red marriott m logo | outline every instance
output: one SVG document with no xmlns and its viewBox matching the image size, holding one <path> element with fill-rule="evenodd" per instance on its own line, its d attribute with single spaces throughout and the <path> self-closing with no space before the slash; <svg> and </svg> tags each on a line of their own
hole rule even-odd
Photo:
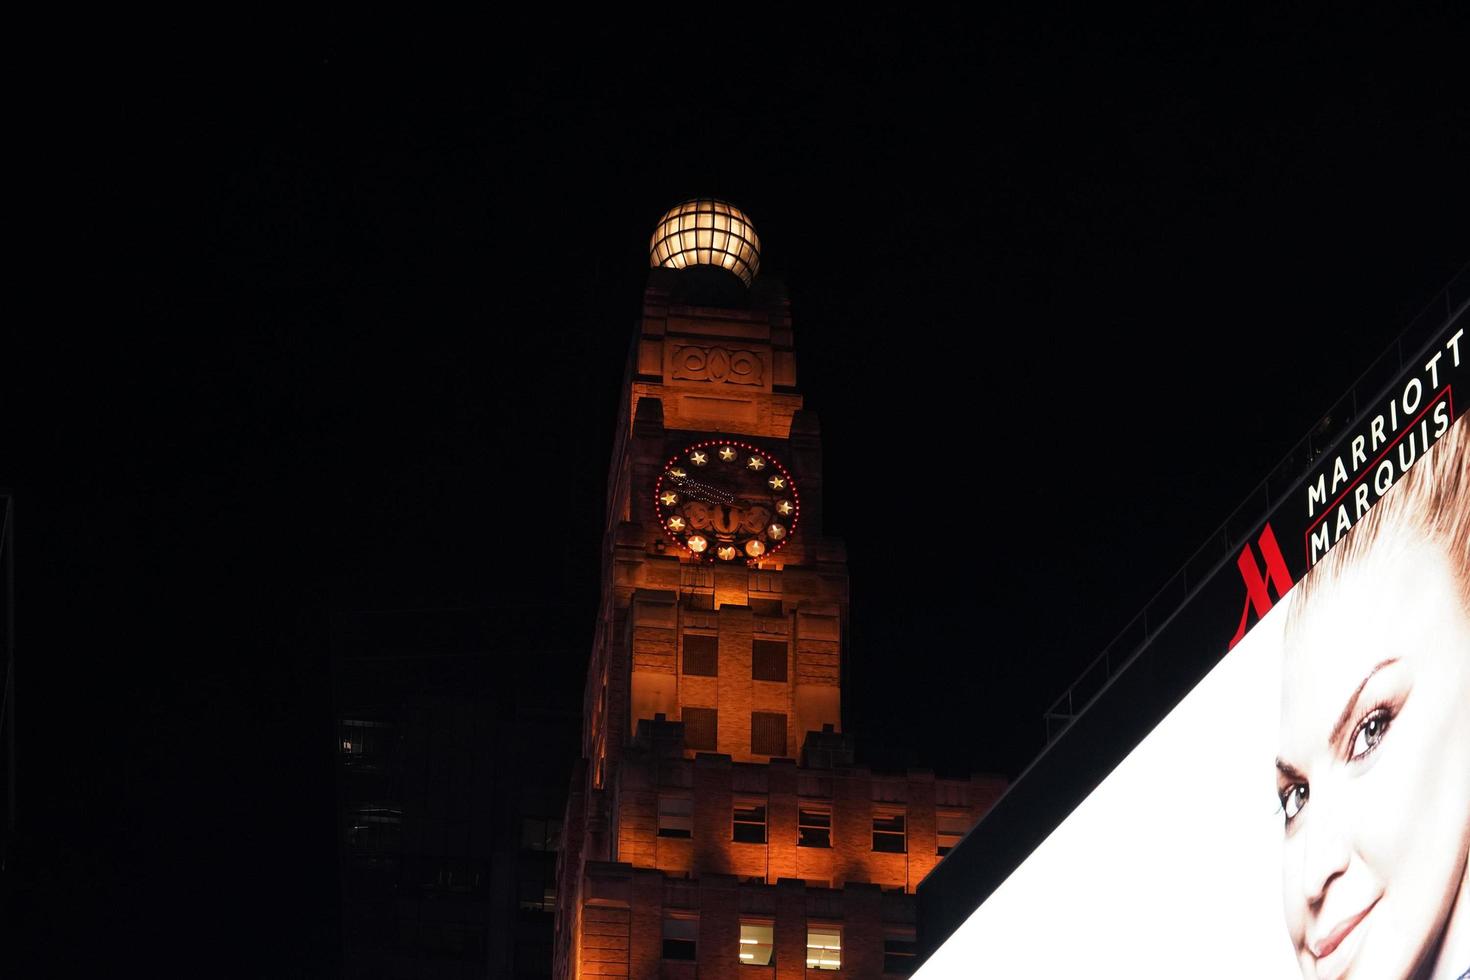
<svg viewBox="0 0 1470 980">
<path fill-rule="evenodd" d="M 1237 629 L 1226 650 L 1234 648 L 1245 635 L 1251 611 L 1254 610 L 1257 620 L 1265 616 L 1273 604 L 1268 588 L 1268 581 L 1274 588 L 1278 599 L 1285 596 L 1294 583 L 1278 545 L 1272 527 L 1267 523 L 1256 543 L 1264 565 L 1264 575 L 1248 542 L 1236 561 L 1246 588 L 1246 598 Z"/>
</svg>

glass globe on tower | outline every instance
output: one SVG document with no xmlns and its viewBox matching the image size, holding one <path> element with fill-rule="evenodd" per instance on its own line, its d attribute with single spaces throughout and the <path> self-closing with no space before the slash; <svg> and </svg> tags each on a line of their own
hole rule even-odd
<svg viewBox="0 0 1470 980">
<path fill-rule="evenodd" d="M 711 266 L 725 269 L 739 277 L 746 286 L 750 285 L 759 271 L 760 242 L 752 223 L 745 213 L 729 203 L 713 198 L 698 198 L 685 201 L 669 209 L 659 220 L 650 241 L 650 267 L 682 269 L 698 266 Z"/>
</svg>

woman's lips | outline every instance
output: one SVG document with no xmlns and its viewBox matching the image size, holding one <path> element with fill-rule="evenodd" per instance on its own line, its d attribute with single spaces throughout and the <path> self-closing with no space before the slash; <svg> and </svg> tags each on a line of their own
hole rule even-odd
<svg viewBox="0 0 1470 980">
<path fill-rule="evenodd" d="M 1376 905 L 1377 898 L 1362 910 L 1341 921 L 1325 935 L 1308 946 L 1312 955 L 1319 960 L 1330 955 L 1362 921 Z"/>
</svg>

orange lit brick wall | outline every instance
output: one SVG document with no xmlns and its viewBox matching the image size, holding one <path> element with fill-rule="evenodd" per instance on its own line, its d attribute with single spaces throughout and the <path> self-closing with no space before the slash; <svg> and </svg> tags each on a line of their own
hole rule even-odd
<svg viewBox="0 0 1470 980">
<path fill-rule="evenodd" d="M 986 776 L 963 780 L 938 780 L 925 771 L 896 776 L 874 775 L 862 767 L 829 771 L 800 769 L 789 759 L 762 764 L 736 763 L 721 754 L 700 754 L 693 760 L 664 756 L 635 746 L 623 758 L 614 820 L 615 860 L 676 873 L 693 871 L 723 873 L 772 883 L 787 877 L 839 887 L 852 882 L 867 882 L 912 892 L 938 861 L 935 813 L 941 809 L 971 826 L 988 810 L 1005 786 L 1002 780 Z M 801 805 L 831 808 L 831 847 L 806 847 L 798 845 L 798 812 Z M 692 838 L 659 836 L 659 794 L 692 800 Z M 736 801 L 766 806 L 766 844 L 746 843 L 733 840 L 733 814 Z M 895 813 L 905 815 L 905 854 L 873 851 L 873 815 Z"/>
<path fill-rule="evenodd" d="M 836 928 L 841 934 L 841 969 L 818 974 L 833 980 L 882 976 L 885 938 L 913 938 L 915 926 L 914 897 L 900 893 L 884 893 L 876 886 L 855 884 L 843 889 L 812 888 L 792 879 L 770 884 L 750 883 L 731 875 L 706 874 L 695 880 L 678 879 L 616 863 L 600 863 L 587 866 L 588 897 L 581 911 L 585 925 L 578 953 L 580 977 L 617 977 L 716 980 L 763 978 L 770 980 L 803 980 L 814 973 L 806 969 L 808 927 Z M 665 916 L 676 916 L 696 922 L 695 959 L 687 961 L 662 959 L 662 927 Z M 755 967 L 739 962 L 741 921 L 773 927 L 774 965 Z"/>
<path fill-rule="evenodd" d="M 785 748 L 775 756 L 796 757 L 806 731 L 829 725 L 841 731 L 840 684 L 842 596 L 782 592 L 768 602 L 784 611 L 757 615 L 748 607 L 749 589 L 738 594 L 740 602 L 715 609 L 697 608 L 688 592 L 639 588 L 632 592 L 624 642 L 610 648 L 613 665 L 628 663 L 630 699 L 627 714 L 620 718 L 610 712 L 605 724 L 625 725 L 630 736 L 639 722 L 662 714 L 673 720 L 682 719 L 685 706 L 718 710 L 718 740 L 713 749 L 741 761 L 764 761 L 769 757 L 753 751 L 751 712 L 778 713 L 786 718 Z M 753 649 L 757 640 L 786 646 L 785 681 L 755 678 L 753 668 Z M 809 586 L 817 583 L 792 571 L 755 573 L 743 566 L 729 570 L 738 574 L 742 586 L 755 575 L 763 575 L 765 586 Z M 714 674 L 695 672 L 685 655 L 692 638 L 716 645 Z M 589 710 L 597 710 L 589 689 Z"/>
<path fill-rule="evenodd" d="M 654 276 L 646 292 L 627 394 L 629 411 L 635 410 L 639 397 L 659 397 L 668 427 L 685 430 L 709 430 L 786 439 L 803 398 L 795 390 L 797 378 L 789 311 L 783 301 L 762 309 L 741 310 L 683 306 L 670 303 L 670 295 Z"/>
</svg>

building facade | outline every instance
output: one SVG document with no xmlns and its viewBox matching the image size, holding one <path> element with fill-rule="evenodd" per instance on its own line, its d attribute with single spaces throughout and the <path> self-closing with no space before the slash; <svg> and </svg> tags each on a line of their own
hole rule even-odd
<svg viewBox="0 0 1470 980">
<path fill-rule="evenodd" d="M 9 872 L 13 865 L 16 836 L 15 714 L 14 613 L 14 497 L 9 491 L 0 487 L 0 654 L 3 658 L 3 689 L 0 693 L 0 783 L 4 784 L 4 813 L 0 817 L 0 872 Z"/>
<path fill-rule="evenodd" d="M 781 284 L 757 278 L 759 242 L 743 213 L 708 199 L 679 204 L 659 223 L 642 311 L 627 364 L 610 471 L 599 617 L 586 679 L 581 759 L 571 786 L 558 871 L 555 972 L 558 978 L 626 977 L 877 977 L 910 972 L 915 941 L 914 891 L 918 883 L 1000 795 L 998 778 L 937 779 L 931 771 L 876 774 L 857 764 L 841 718 L 849 607 L 845 546 L 822 532 L 821 431 L 798 390 L 790 310 Z"/>
<path fill-rule="evenodd" d="M 553 604 L 465 609 L 338 614 L 333 623 L 333 674 L 343 938 L 343 976 L 357 980 L 412 978 L 537 980 L 551 973 L 556 860 L 565 790 L 564 771 L 576 758 L 575 718 L 562 694 L 534 672 L 568 642 L 572 611 Z"/>
</svg>

